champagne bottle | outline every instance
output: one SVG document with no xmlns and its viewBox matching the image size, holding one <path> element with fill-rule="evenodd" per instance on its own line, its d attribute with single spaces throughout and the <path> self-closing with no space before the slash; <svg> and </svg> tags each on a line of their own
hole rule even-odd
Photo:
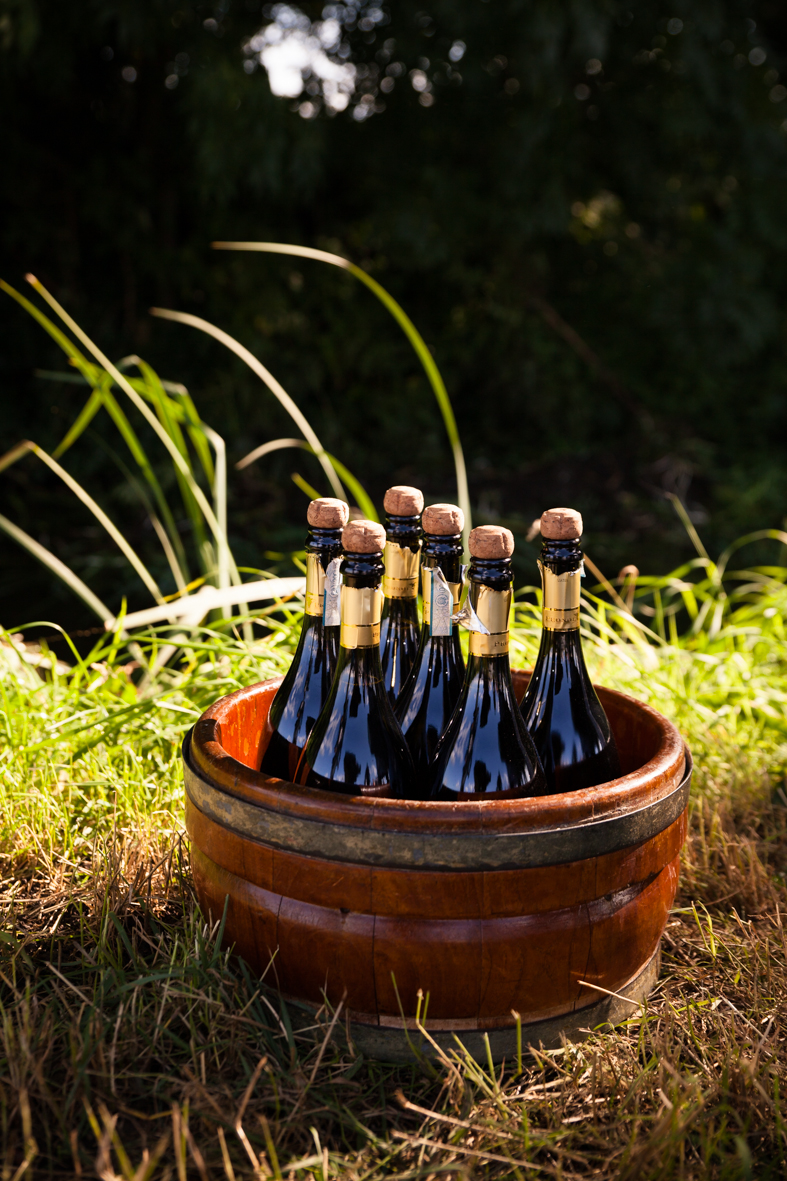
<svg viewBox="0 0 787 1181">
<path fill-rule="evenodd" d="M 269 775 L 292 780 L 300 754 L 324 704 L 335 671 L 339 642 L 339 563 L 342 554 L 341 531 L 348 521 L 349 511 L 347 504 L 335 498 L 319 498 L 310 503 L 307 512 L 308 534 L 306 542 L 307 566 L 305 611 L 299 642 L 290 667 L 270 706 L 269 725 L 272 733 L 261 762 L 261 770 Z M 330 576 L 326 593 L 326 576 L 330 570 Z"/>
<path fill-rule="evenodd" d="M 429 789 L 429 771 L 437 744 L 448 724 L 460 695 L 464 678 L 464 661 L 459 640 L 459 628 L 452 621 L 453 613 L 458 610 L 462 584 L 462 532 L 465 520 L 461 509 L 451 504 L 437 504 L 425 508 L 422 521 L 424 533 L 421 557 L 421 578 L 423 605 L 423 622 L 418 650 L 413 667 L 397 700 L 395 710 L 413 759 L 417 791 L 420 797 Z"/>
<path fill-rule="evenodd" d="M 546 783 L 537 752 L 524 724 L 515 697 L 509 663 L 509 623 L 513 578 L 511 556 L 515 545 L 511 531 L 499 526 L 484 526 L 471 531 L 468 601 L 463 609 L 471 629 L 468 660 L 460 698 L 446 730 L 437 747 L 431 775 L 431 798 L 458 802 L 501 797 L 520 798 L 545 794 Z"/>
<path fill-rule="evenodd" d="M 412 760 L 384 686 L 380 657 L 380 625 L 383 597 L 380 585 L 383 572 L 382 552 L 386 536 L 382 525 L 369 521 L 353 521 L 344 528 L 342 538 L 345 554 L 341 569 L 341 626 L 336 674 L 322 710 L 305 747 L 296 774 L 297 783 L 350 795 L 398 798 L 410 798 L 414 792 Z"/>
<path fill-rule="evenodd" d="M 413 665 L 419 642 L 419 624 L 417 604 L 421 534 L 420 516 L 424 503 L 421 491 L 408 486 L 395 486 L 387 490 L 383 501 L 386 514 L 385 573 L 383 580 L 384 603 L 381 624 L 381 661 L 386 690 L 393 705 Z"/>
<path fill-rule="evenodd" d="M 580 582 L 583 572 L 583 556 L 580 548 L 582 517 L 573 509 L 558 508 L 546 511 L 541 518 L 543 545 L 540 563 L 543 589 L 543 632 L 535 668 L 522 704 L 522 713 L 540 755 L 551 793 L 567 792 L 606 782 L 621 774 L 618 753 L 608 720 L 589 678 L 582 650 L 579 627 Z"/>
</svg>

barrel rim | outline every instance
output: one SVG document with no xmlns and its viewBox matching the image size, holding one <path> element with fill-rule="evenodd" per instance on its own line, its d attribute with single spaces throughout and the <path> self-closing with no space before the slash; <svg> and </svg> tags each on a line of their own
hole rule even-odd
<svg viewBox="0 0 787 1181">
<path fill-rule="evenodd" d="M 600 819 L 636 811 L 673 793 L 685 776 L 685 744 L 675 725 L 651 707 L 617 691 L 598 687 L 596 691 L 621 713 L 633 715 L 659 737 L 656 752 L 642 767 L 607 783 L 569 793 L 516 800 L 485 800 L 481 802 L 403 801 L 349 796 L 298 786 L 256 771 L 230 755 L 221 742 L 221 726 L 230 711 L 259 698 L 271 700 L 282 678 L 274 678 L 237 691 L 220 699 L 203 714 L 190 732 L 189 760 L 192 769 L 200 778 L 236 798 L 259 807 L 298 818 L 364 830 L 375 829 L 418 833 L 507 832 L 516 833 L 590 825 Z"/>
<path fill-rule="evenodd" d="M 322 817 L 294 816 L 285 809 L 270 808 L 241 798 L 206 779 L 192 763 L 191 734 L 185 736 L 182 749 L 185 788 L 191 803 L 213 821 L 257 843 L 301 855 L 331 861 L 394 869 L 474 872 L 541 867 L 586 861 L 642 843 L 662 832 L 679 818 L 688 804 L 693 766 L 692 756 L 686 746 L 684 773 L 678 785 L 669 794 L 647 802 L 643 807 L 575 825 L 517 831 L 476 830 L 459 832 L 388 830 L 378 827 L 362 829 L 339 823 L 326 824 Z"/>
</svg>

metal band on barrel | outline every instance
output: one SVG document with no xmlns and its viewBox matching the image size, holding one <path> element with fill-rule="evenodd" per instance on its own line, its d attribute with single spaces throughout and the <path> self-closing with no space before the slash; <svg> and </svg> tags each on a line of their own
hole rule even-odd
<svg viewBox="0 0 787 1181">
<path fill-rule="evenodd" d="M 318 555 L 309 553 L 307 558 L 305 606 L 305 614 L 312 616 L 323 616 L 323 610 L 325 572 Z"/>
<path fill-rule="evenodd" d="M 382 584 L 383 595 L 387 598 L 402 598 L 407 599 L 418 598 L 418 574 L 420 558 L 420 550 L 415 550 L 388 540 L 385 545 L 384 556 L 385 571 Z"/>
<path fill-rule="evenodd" d="M 547 866 L 591 859 L 642 843 L 680 819 L 688 804 L 692 767 L 691 753 L 686 748 L 683 775 L 676 775 L 667 794 L 631 812 L 616 813 L 562 828 L 521 831 L 445 833 L 420 825 L 418 831 L 395 831 L 382 824 L 362 829 L 291 814 L 286 809 L 261 806 L 234 796 L 230 790 L 209 783 L 190 761 L 190 731 L 182 744 L 185 787 L 193 803 L 214 821 L 243 835 L 286 851 L 342 862 L 407 869 L 474 871 Z"/>
<path fill-rule="evenodd" d="M 543 626 L 546 630 L 557 631 L 577 630 L 580 625 L 580 582 L 582 575 L 582 569 L 557 574 L 540 562 L 543 584 L 543 599 L 542 618 Z"/>
</svg>

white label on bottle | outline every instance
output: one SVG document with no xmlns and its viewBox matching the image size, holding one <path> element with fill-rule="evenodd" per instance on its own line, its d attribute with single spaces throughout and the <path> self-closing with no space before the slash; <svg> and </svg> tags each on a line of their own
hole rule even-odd
<svg viewBox="0 0 787 1181">
<path fill-rule="evenodd" d="M 449 586 L 442 571 L 439 567 L 433 567 L 431 571 L 430 631 L 431 636 L 450 636 L 452 632 L 452 620 L 454 599 L 452 590 Z"/>
<path fill-rule="evenodd" d="M 324 592 L 323 621 L 325 626 L 339 626 L 341 622 L 340 605 L 341 577 L 340 569 L 342 558 L 335 558 L 328 565 L 325 576 Z"/>
</svg>

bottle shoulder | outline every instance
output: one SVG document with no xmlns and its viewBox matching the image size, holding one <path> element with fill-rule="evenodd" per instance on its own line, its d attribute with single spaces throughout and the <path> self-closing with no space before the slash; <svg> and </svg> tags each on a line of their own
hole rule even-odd
<svg viewBox="0 0 787 1181">
<path fill-rule="evenodd" d="M 487 795 L 519 797 L 543 794 L 545 783 L 537 752 L 519 711 L 513 689 L 507 656 L 489 658 L 471 658 L 458 704 L 436 751 L 431 793 L 436 799 Z"/>
<path fill-rule="evenodd" d="M 367 655 L 370 650 L 354 650 L 349 656 L 344 648 L 327 701 L 304 751 L 304 781 L 331 790 L 349 791 L 353 794 L 380 794 L 387 786 L 390 794 L 405 795 L 412 790 L 412 765 L 402 733 L 382 681 L 378 654 L 375 649 L 376 660 Z"/>
<path fill-rule="evenodd" d="M 431 637 L 423 633 L 413 668 L 396 702 L 395 711 L 405 734 L 421 719 L 427 724 L 437 725 L 442 733 L 459 698 L 464 680 L 464 664 L 457 635 Z"/>
<path fill-rule="evenodd" d="M 285 677 L 271 704 L 268 722 L 269 729 L 288 743 L 302 749 L 318 718 L 329 691 L 338 649 L 339 627 L 324 627 L 319 617 L 308 617 L 314 622 L 302 630 L 298 647 Z"/>
</svg>

